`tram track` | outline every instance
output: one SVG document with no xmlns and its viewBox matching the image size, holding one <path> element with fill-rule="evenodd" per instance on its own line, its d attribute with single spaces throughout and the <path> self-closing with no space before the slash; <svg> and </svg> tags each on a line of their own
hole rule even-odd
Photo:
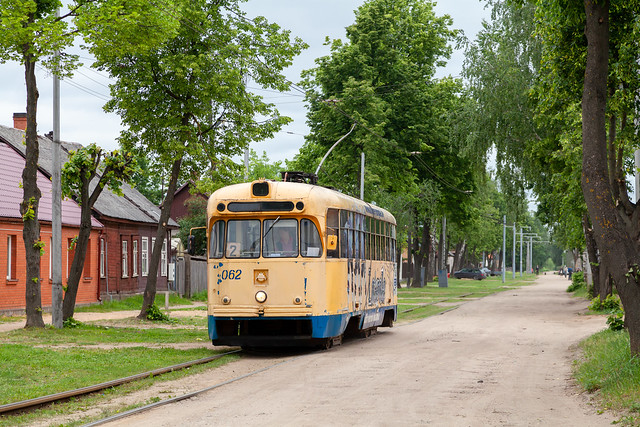
<svg viewBox="0 0 640 427">
<path fill-rule="evenodd" d="M 120 413 L 83 425 L 83 427 L 91 427 L 105 424 L 122 419 L 165 405 L 179 402 L 194 397 L 235 382 L 269 370 L 285 364 L 299 359 L 306 355 L 299 355 L 247 373 L 235 377 L 230 379 L 201 389 L 178 396 L 149 404 Z"/>
<path fill-rule="evenodd" d="M 34 408 L 42 405 L 65 400 L 71 398 L 88 394 L 127 383 L 184 369 L 200 364 L 204 364 L 242 351 L 238 349 L 208 357 L 182 363 L 126 377 L 105 382 L 76 389 L 53 394 L 3 405 L 0 405 L 0 414 L 4 414 L 22 410 Z"/>
</svg>

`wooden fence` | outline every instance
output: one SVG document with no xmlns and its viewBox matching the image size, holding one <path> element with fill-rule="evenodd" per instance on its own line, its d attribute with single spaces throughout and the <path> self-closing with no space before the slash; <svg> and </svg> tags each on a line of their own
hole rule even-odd
<svg viewBox="0 0 640 427">
<path fill-rule="evenodd" d="M 203 257 L 192 256 L 185 254 L 183 258 L 178 258 L 176 262 L 175 279 L 175 283 L 174 288 L 176 292 L 182 296 L 190 297 L 197 293 L 207 289 L 207 260 Z"/>
</svg>

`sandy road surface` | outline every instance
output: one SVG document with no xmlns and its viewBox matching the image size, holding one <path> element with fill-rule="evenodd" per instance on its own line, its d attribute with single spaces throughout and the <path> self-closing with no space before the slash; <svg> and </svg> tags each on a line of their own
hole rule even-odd
<svg viewBox="0 0 640 427">
<path fill-rule="evenodd" d="M 415 323 L 381 331 L 378 335 L 365 340 L 353 340 L 333 349 L 306 354 L 271 369 L 191 399 L 162 407 L 116 422 L 110 425 L 143 426 L 277 425 L 302 426 L 335 425 L 540 426 L 608 426 L 614 418 L 608 414 L 599 415 L 571 385 L 570 374 L 573 344 L 606 326 L 604 317 L 583 315 L 587 304 L 566 295 L 567 280 L 551 275 L 541 276 L 535 285 L 470 302 L 453 311 Z M 236 363 L 256 363 L 244 360 Z"/>
</svg>

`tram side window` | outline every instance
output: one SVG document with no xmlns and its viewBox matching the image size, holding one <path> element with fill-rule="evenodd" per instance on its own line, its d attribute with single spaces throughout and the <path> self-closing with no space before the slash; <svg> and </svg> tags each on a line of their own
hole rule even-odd
<svg viewBox="0 0 640 427">
<path fill-rule="evenodd" d="M 322 254 L 322 245 L 318 229 L 312 221 L 307 219 L 303 219 L 300 221 L 301 233 L 301 241 L 300 243 L 301 255 L 305 257 L 320 257 Z"/>
<path fill-rule="evenodd" d="M 255 258 L 259 257 L 260 251 L 260 220 L 229 220 L 227 224 L 226 258 Z"/>
<path fill-rule="evenodd" d="M 338 240 L 338 245 L 335 250 L 331 250 L 327 249 L 327 258 L 339 258 L 339 239 L 340 241 L 339 232 L 339 211 L 336 209 L 327 209 L 327 223 L 326 236 L 335 236 Z"/>
<path fill-rule="evenodd" d="M 296 219 L 266 219 L 263 224 L 264 228 L 263 245 L 263 257 L 296 257 L 298 254 L 298 223 Z"/>
<path fill-rule="evenodd" d="M 216 221 L 213 226 L 210 233 L 210 237 L 209 258 L 222 258 L 224 253 L 224 245 L 225 225 L 225 221 Z"/>
</svg>

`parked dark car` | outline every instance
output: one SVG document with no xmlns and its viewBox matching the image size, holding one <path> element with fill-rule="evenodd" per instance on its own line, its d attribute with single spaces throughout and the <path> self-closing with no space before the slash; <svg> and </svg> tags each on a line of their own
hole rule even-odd
<svg viewBox="0 0 640 427">
<path fill-rule="evenodd" d="M 469 278 L 477 280 L 481 280 L 487 277 L 480 269 L 474 268 L 464 268 L 460 270 L 453 273 L 454 277 L 460 279 L 465 278 Z"/>
<path fill-rule="evenodd" d="M 502 274 L 502 270 L 492 270 L 491 272 L 491 276 L 501 276 Z"/>
</svg>

